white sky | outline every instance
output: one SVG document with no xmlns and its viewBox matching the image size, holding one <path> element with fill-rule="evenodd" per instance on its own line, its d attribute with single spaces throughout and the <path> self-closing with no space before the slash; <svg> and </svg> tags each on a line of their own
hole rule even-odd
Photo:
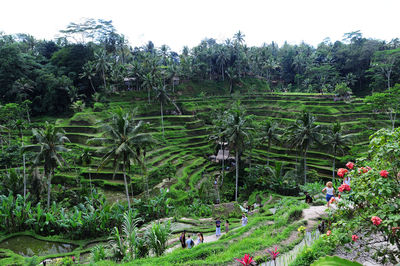
<svg viewBox="0 0 400 266">
<path fill-rule="evenodd" d="M 364 37 L 370 37 L 389 41 L 393 38 L 400 37 L 400 19 L 398 15 L 400 8 L 400 0 L 249 0 L 141 0 L 1 0 L 0 5 L 0 30 L 7 34 L 22 33 L 28 33 L 39 39 L 53 39 L 61 29 L 65 29 L 69 22 L 76 22 L 83 18 L 90 18 L 112 20 L 116 29 L 127 37 L 131 45 L 138 46 L 145 44 L 148 40 L 152 40 L 157 47 L 166 44 L 176 51 L 180 51 L 185 44 L 191 47 L 199 44 L 202 39 L 209 37 L 222 41 L 231 37 L 239 30 L 245 34 L 245 41 L 249 46 L 275 41 L 282 44 L 285 40 L 292 44 L 304 41 L 315 46 L 326 37 L 330 37 L 332 41 L 341 40 L 344 33 L 359 30 L 363 33 Z"/>
</svg>

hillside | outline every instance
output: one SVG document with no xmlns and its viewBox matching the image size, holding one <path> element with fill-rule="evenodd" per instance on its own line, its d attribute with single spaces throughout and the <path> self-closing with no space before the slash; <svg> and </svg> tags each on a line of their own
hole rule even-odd
<svg viewBox="0 0 400 266">
<path fill-rule="evenodd" d="M 113 181 L 113 171 L 111 165 L 98 169 L 102 155 L 99 151 L 99 146 L 87 144 L 88 139 L 101 136 L 101 121 L 109 116 L 109 110 L 116 108 L 137 108 L 137 120 L 141 120 L 149 125 L 148 131 L 153 133 L 158 142 L 146 155 L 147 168 L 149 173 L 162 169 L 168 165 L 176 166 L 176 172 L 171 180 L 154 179 L 150 180 L 151 187 L 159 184 L 158 188 L 171 186 L 171 196 L 175 199 L 183 200 L 188 194 L 173 193 L 174 190 L 195 192 L 206 179 L 202 173 L 217 174 L 221 167 L 207 158 L 217 152 L 215 142 L 210 139 L 210 135 L 214 134 L 211 123 L 212 113 L 217 106 L 227 108 L 235 101 L 240 100 L 242 106 L 259 121 L 270 118 L 278 122 L 280 126 L 280 133 L 283 134 L 286 127 L 292 123 L 302 111 L 308 111 L 316 116 L 317 124 L 324 126 L 330 126 L 333 122 L 340 121 L 343 127 L 344 134 L 351 136 L 352 148 L 349 155 L 342 162 L 364 150 L 370 134 L 387 123 L 385 116 L 369 113 L 368 109 L 361 99 L 355 98 L 347 102 L 333 100 L 333 95 L 308 94 L 296 93 L 263 93 L 256 91 L 250 93 L 243 89 L 240 94 L 226 95 L 218 95 L 218 85 L 205 83 L 203 88 L 201 84 L 195 84 L 198 88 L 202 88 L 203 94 L 196 93 L 197 88 L 193 88 L 193 83 L 179 85 L 177 89 L 178 95 L 176 102 L 182 109 L 184 115 L 172 115 L 174 107 L 170 104 L 164 112 L 165 139 L 162 137 L 161 122 L 159 106 L 155 101 L 148 105 L 145 93 L 139 92 L 123 92 L 111 98 L 107 108 L 96 112 L 89 108 L 82 112 L 75 113 L 72 117 L 57 119 L 56 125 L 63 128 L 71 142 L 68 146 L 78 156 L 84 149 L 88 149 L 92 155 L 92 162 L 87 166 L 80 164 L 75 165 L 66 172 L 60 171 L 53 182 L 62 184 L 74 182 L 78 175 L 84 182 L 92 182 L 97 186 L 113 191 L 123 191 L 122 172 L 117 172 Z M 252 163 L 264 165 L 268 156 L 273 164 L 277 161 L 286 163 L 293 168 L 300 159 L 295 150 L 290 150 L 282 143 L 274 144 L 268 154 L 266 143 L 262 143 L 252 151 Z M 308 154 L 307 166 L 312 172 L 313 178 L 330 178 L 332 171 L 332 156 L 326 147 L 312 147 Z M 133 194 L 137 195 L 143 192 L 142 177 L 142 170 L 134 167 L 130 174 L 132 181 L 130 188 Z M 249 150 L 242 157 L 248 163 Z"/>
</svg>

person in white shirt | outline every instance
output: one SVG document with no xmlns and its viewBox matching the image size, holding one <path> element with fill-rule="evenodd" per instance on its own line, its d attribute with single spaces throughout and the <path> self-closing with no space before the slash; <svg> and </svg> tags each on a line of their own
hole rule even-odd
<svg viewBox="0 0 400 266">
<path fill-rule="evenodd" d="M 322 192 L 326 191 L 326 197 L 327 205 L 329 208 L 329 203 L 331 199 L 334 195 L 334 191 L 335 192 L 333 187 L 333 183 L 329 181 L 329 182 L 326 183 L 326 187 L 322 190 Z"/>
<path fill-rule="evenodd" d="M 243 227 L 244 226 L 247 225 L 248 221 L 248 219 L 245 215 L 244 213 L 242 216 L 241 222 Z"/>
</svg>

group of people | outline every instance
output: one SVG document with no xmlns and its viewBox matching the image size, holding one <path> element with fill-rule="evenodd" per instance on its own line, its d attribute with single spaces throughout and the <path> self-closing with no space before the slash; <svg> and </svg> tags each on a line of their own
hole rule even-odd
<svg viewBox="0 0 400 266">
<path fill-rule="evenodd" d="M 179 239 L 181 244 L 182 248 L 186 248 L 191 249 L 193 246 L 194 248 L 195 243 L 191 237 L 192 236 L 190 234 L 188 234 L 186 239 L 186 230 L 184 230 L 181 235 Z M 198 245 L 204 242 L 204 238 L 202 233 L 200 232 L 197 233 L 197 237 L 196 244 Z"/>
<path fill-rule="evenodd" d="M 198 244 L 204 243 L 204 238 L 202 233 L 200 232 L 197 233 L 197 238 L 196 242 L 192 239 L 190 234 L 186 234 L 186 230 L 184 230 L 181 234 L 179 240 L 181 244 L 182 248 L 186 248 L 190 249 L 196 245 L 200 245 Z M 216 222 L 216 236 L 217 238 L 221 236 L 221 222 L 220 218 L 217 218 L 215 224 Z M 243 214 L 241 220 L 241 222 L 242 226 L 246 226 L 248 222 L 248 219 L 245 214 Z M 229 233 L 229 224 L 230 226 L 229 220 L 226 220 L 225 225 L 225 233 Z"/>
</svg>

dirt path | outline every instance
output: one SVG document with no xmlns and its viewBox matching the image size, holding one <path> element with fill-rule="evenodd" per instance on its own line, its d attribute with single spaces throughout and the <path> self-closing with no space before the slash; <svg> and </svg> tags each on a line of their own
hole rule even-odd
<svg viewBox="0 0 400 266">
<path fill-rule="evenodd" d="M 312 230 L 318 222 L 318 218 L 322 217 L 327 215 L 326 211 L 327 207 L 328 206 L 324 205 L 322 206 L 311 206 L 308 208 L 303 210 L 303 219 L 307 220 L 307 227 L 306 225 L 307 230 Z"/>
</svg>

